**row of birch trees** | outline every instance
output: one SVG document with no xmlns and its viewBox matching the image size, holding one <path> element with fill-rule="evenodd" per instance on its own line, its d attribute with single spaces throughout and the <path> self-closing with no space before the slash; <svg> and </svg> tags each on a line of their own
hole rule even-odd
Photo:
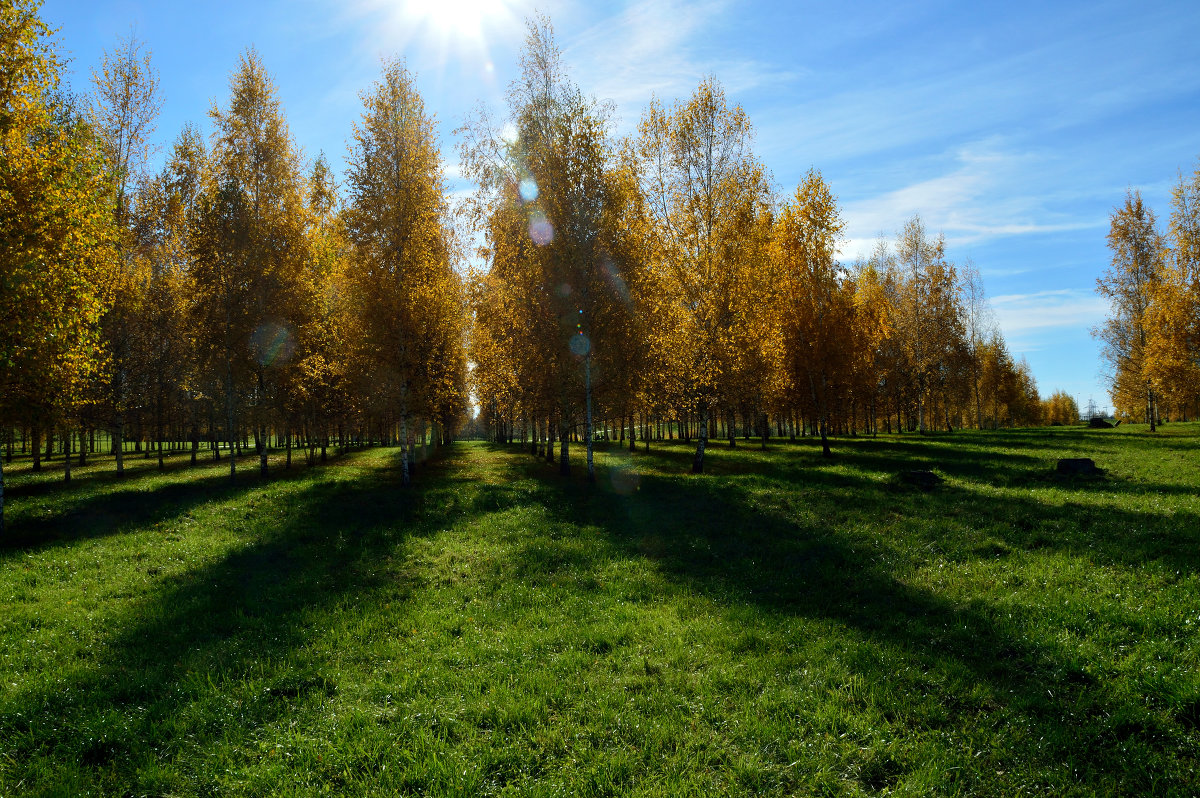
<svg viewBox="0 0 1200 798">
<path fill-rule="evenodd" d="M 476 268 L 463 278 L 435 126 L 402 63 L 391 60 L 364 99 L 340 186 L 322 155 L 307 161 L 291 136 L 274 84 L 254 50 L 245 53 L 231 75 L 229 100 L 208 110 L 209 132 L 187 125 L 167 148 L 159 170 L 150 169 L 160 93 L 148 51 L 133 39 L 121 42 L 95 69 L 90 93 L 75 96 L 61 83 L 62 62 L 33 0 L 4 5 L 0 97 L 3 317 L 0 357 L 0 412 L 10 458 L 15 444 L 63 458 L 64 474 L 94 451 L 98 431 L 122 472 L 130 449 L 163 461 L 174 450 L 221 458 L 223 449 L 256 451 L 264 475 L 271 447 L 302 447 L 310 463 L 331 443 L 399 442 L 406 482 L 416 446 L 446 439 L 465 417 L 470 393 L 495 436 L 517 438 L 569 471 L 569 442 L 586 441 L 588 474 L 596 434 L 615 434 L 631 443 L 676 435 L 696 442 L 694 471 L 703 471 L 705 448 L 713 437 L 819 435 L 825 447 L 835 434 L 1027 424 L 1071 414 L 1041 401 L 1027 365 L 1012 358 L 992 318 L 977 270 L 947 260 L 944 241 L 915 217 L 865 259 L 839 260 L 845 225 L 833 191 L 815 169 L 785 198 L 754 151 L 751 122 L 710 77 L 685 102 L 652 102 L 632 136 L 614 135 L 614 109 L 584 94 L 567 76 L 546 20 L 532 22 L 503 118 L 481 113 L 460 129 L 462 171 L 479 189 L 459 210 L 482 243 Z"/>
<path fill-rule="evenodd" d="M 118 473 L 124 471 L 129 442 L 146 456 L 183 449 L 195 462 L 204 448 L 220 459 L 222 445 L 255 451 L 265 475 L 269 448 L 303 446 L 310 462 L 332 442 L 387 441 L 404 446 L 403 473 L 407 483 L 413 444 L 447 440 L 467 405 L 465 346 L 468 310 L 434 122 L 400 61 L 386 62 L 378 82 L 363 94 L 363 112 L 353 129 L 344 184 L 339 186 L 323 155 L 308 162 L 292 137 L 273 82 L 255 51 L 245 52 L 231 75 L 228 101 L 209 110 L 210 133 L 187 125 L 167 148 L 161 170 L 150 170 L 155 122 L 162 100 L 148 50 L 133 38 L 119 42 L 95 69 L 90 94 L 72 94 L 62 81 L 62 57 L 33 0 L 0 5 L 0 252 L 0 416 L 10 460 L 16 438 L 35 455 L 63 456 L 65 476 L 96 449 L 96 431 L 111 448 Z"/>
<path fill-rule="evenodd" d="M 1100 342 L 1117 416 L 1149 423 L 1153 431 L 1163 416 L 1181 419 L 1200 417 L 1200 166 L 1189 176 L 1180 175 L 1172 190 L 1167 228 L 1164 233 L 1152 208 L 1146 205 L 1138 191 L 1128 191 L 1124 203 L 1113 211 L 1108 238 L 1112 259 L 1110 267 L 1097 281 L 1097 292 L 1110 301 L 1110 316 L 1094 332 Z"/>
<path fill-rule="evenodd" d="M 582 440 L 591 477 L 593 438 L 615 435 L 628 442 L 675 435 L 696 441 L 693 471 L 703 471 L 706 445 L 717 434 L 736 446 L 737 435 L 819 434 L 827 454 L 832 434 L 1040 423 L 1045 409 L 1027 365 L 1011 356 L 991 314 L 977 269 L 949 262 L 943 241 L 914 216 L 893 243 L 881 243 L 870 257 L 846 263 L 838 257 L 845 225 L 835 197 L 819 172 L 810 170 L 792 196 L 779 200 L 765 165 L 754 156 L 752 126 L 743 109 L 729 104 L 718 81 L 706 78 L 686 102 L 651 102 L 633 136 L 615 137 L 612 108 L 585 95 L 567 75 L 547 20 L 532 22 L 503 119 L 481 114 L 464 127 L 460 153 L 464 172 L 480 186 L 468 210 L 483 239 L 483 267 L 473 272 L 470 286 L 472 383 L 484 424 L 501 440 L 520 439 L 569 472 L 568 442 Z"/>
</svg>

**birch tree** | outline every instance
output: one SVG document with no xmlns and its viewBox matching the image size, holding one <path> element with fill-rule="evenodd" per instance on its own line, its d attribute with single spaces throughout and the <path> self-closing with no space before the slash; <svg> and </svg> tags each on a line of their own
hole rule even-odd
<svg viewBox="0 0 1200 798">
<path fill-rule="evenodd" d="M 619 219 L 621 181 L 613 169 L 609 108 L 584 95 L 567 75 L 548 21 L 541 17 L 529 23 L 519 76 L 509 88 L 508 113 L 515 135 L 506 141 L 483 116 L 467 127 L 468 138 L 462 152 L 466 171 L 481 185 L 474 210 L 481 221 L 486 217 L 495 278 L 481 285 L 524 299 L 508 308 L 524 313 L 526 328 L 542 331 L 542 338 L 524 351 L 539 360 L 549 382 L 549 406 L 538 409 L 555 417 L 558 429 L 560 473 L 569 474 L 569 438 L 575 421 L 582 410 L 588 479 L 594 480 L 593 429 L 598 400 L 614 385 L 617 343 L 627 325 L 629 307 L 619 286 L 626 285 L 626 236 Z M 480 308 L 485 322 L 491 314 Z"/>
<path fill-rule="evenodd" d="M 157 71 L 153 67 L 149 50 L 132 35 L 119 41 L 113 51 L 104 53 L 98 68 L 92 72 L 93 87 L 91 116 L 104 148 L 114 224 L 119 233 L 117 244 L 119 269 L 113 270 L 113 284 L 108 287 L 115 300 L 102 321 L 108 357 L 108 404 L 112 414 L 112 430 L 117 474 L 124 472 L 124 440 L 126 417 L 135 393 L 137 351 L 137 315 L 140 305 L 139 284 L 134 275 L 137 246 L 136 190 L 146 176 L 146 164 L 154 149 L 150 141 L 162 103 Z"/>
<path fill-rule="evenodd" d="M 698 414 L 698 439 L 692 467 L 693 474 L 703 472 L 710 413 L 719 400 L 718 388 L 722 365 L 734 358 L 726 333 L 738 320 L 738 301 L 761 294 L 754 284 L 766 277 L 741 258 L 739 239 L 769 203 L 769 182 L 764 168 L 751 153 L 752 127 L 743 109 L 728 104 L 722 86 L 712 77 L 702 81 L 689 101 L 667 108 L 654 100 L 640 122 L 637 144 L 638 171 L 656 242 L 655 248 L 667 295 L 661 299 L 674 305 L 672 315 L 682 326 L 678 338 L 688 343 L 682 377 L 689 406 Z"/>
<path fill-rule="evenodd" d="M 94 374 L 100 362 L 98 322 L 109 300 L 105 289 L 113 262 L 112 220 L 105 202 L 104 163 L 99 145 L 78 110 L 67 101 L 60 85 L 61 65 L 48 26 L 38 17 L 38 3 L 17 1 L 0 5 L 0 162 L 0 293 L 0 414 L 7 420 L 34 407 L 70 414 L 80 384 Z M 3 472 L 0 466 L 0 529 L 3 533 Z"/>
<path fill-rule="evenodd" d="M 268 435 L 283 403 L 284 371 L 293 364 L 296 336 L 307 320 L 304 312 L 312 305 L 305 296 L 304 266 L 306 261 L 305 212 L 299 153 L 290 135 L 274 84 L 254 49 L 242 55 L 231 79 L 229 106 L 225 109 L 213 107 L 209 114 L 214 124 L 212 158 L 216 196 L 207 208 L 218 213 L 208 229 L 234 248 L 227 253 L 207 251 L 210 262 L 231 268 L 221 279 L 233 281 L 223 293 L 223 300 L 237 303 L 208 318 L 214 329 L 223 329 L 221 348 L 226 352 L 226 386 L 230 442 L 235 434 L 232 413 L 235 386 L 244 388 L 263 477 L 268 471 Z M 227 218 L 230 213 L 241 214 L 238 219 Z"/>
<path fill-rule="evenodd" d="M 1163 270 L 1164 242 L 1154 212 L 1144 204 L 1139 191 L 1127 192 L 1124 204 L 1112 213 L 1108 242 L 1112 255 L 1111 265 L 1097 281 L 1097 292 L 1111 303 L 1110 317 L 1092 333 L 1102 342 L 1102 356 L 1109 366 L 1114 403 L 1125 412 L 1144 416 L 1153 432 L 1156 428 L 1157 414 L 1154 384 L 1147 376 L 1146 354 L 1148 338 L 1147 311 Z"/>
<path fill-rule="evenodd" d="M 1200 396 L 1200 167 L 1189 178 L 1180 177 L 1172 192 L 1168 239 L 1169 247 L 1162 265 L 1162 276 L 1153 287 L 1147 312 L 1147 334 L 1146 373 L 1157 394 L 1165 396 L 1179 411 L 1194 405 Z"/>
<path fill-rule="evenodd" d="M 786 368 L 794 391 L 808 394 L 816 413 L 824 456 L 830 456 L 828 433 L 832 405 L 845 397 L 850 384 L 855 355 L 854 347 L 855 305 L 853 285 L 836 259 L 836 252 L 844 226 L 835 198 L 820 174 L 811 170 L 797 189 L 794 202 L 783 207 L 777 219 L 773 244 L 782 285 L 782 327 Z"/>
<path fill-rule="evenodd" d="M 354 252 L 354 303 L 358 313 L 360 351 L 384 400 L 394 409 L 401 427 L 402 477 L 405 486 L 410 482 L 409 451 L 415 412 L 429 405 L 432 352 L 430 343 L 451 320 L 456 300 L 445 295 L 460 290 L 450 262 L 451 251 L 443 222 L 448 211 L 435 125 L 401 61 L 386 61 L 382 75 L 371 91 L 363 95 L 364 111 L 356 125 L 348 161 L 346 227 Z"/>
</svg>

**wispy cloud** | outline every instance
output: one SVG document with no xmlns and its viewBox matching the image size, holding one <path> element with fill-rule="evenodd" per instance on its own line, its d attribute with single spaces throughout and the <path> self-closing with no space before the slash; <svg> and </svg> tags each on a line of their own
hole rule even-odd
<svg viewBox="0 0 1200 798">
<path fill-rule="evenodd" d="M 712 51 L 712 42 L 720 40 L 721 25 L 737 7 L 724 0 L 692 3 L 677 0 L 638 0 L 616 15 L 598 21 L 568 41 L 563 54 L 578 74 L 588 76 L 585 87 L 600 99 L 613 101 L 622 112 L 622 127 L 632 130 L 641 109 L 653 96 L 668 102 L 688 97 L 707 74 L 715 74 L 732 96 L 765 85 L 792 82 L 802 73 L 795 65 L 782 66 L 745 57 L 744 53 L 723 56 Z"/>
<path fill-rule="evenodd" d="M 1108 302 L 1092 292 L 1080 289 L 1061 289 L 1040 291 L 1022 294 L 1009 294 L 992 297 L 991 302 L 1003 331 L 1014 336 L 1024 336 L 1035 332 L 1041 334 L 1050 329 L 1067 327 L 1077 329 L 1086 329 L 1101 323 L 1109 309 Z"/>
<path fill-rule="evenodd" d="M 920 214 L 930 230 L 944 232 L 951 251 L 1000 237 L 1075 231 L 1103 226 L 1105 219 L 1073 216 L 1054 206 L 1055 194 L 1042 174 L 1051 166 L 1044 156 L 1031 152 L 1014 152 L 999 139 L 990 139 L 963 145 L 942 158 L 944 173 L 845 203 L 848 239 L 842 254 L 852 257 L 869 253 L 881 233 L 886 237 L 894 234 L 913 214 Z"/>
</svg>

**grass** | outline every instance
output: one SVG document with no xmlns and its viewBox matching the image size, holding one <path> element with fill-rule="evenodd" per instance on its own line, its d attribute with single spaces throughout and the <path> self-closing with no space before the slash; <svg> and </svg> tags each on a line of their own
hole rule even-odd
<svg viewBox="0 0 1200 798">
<path fill-rule="evenodd" d="M 615 445 L 599 453 L 600 483 L 565 480 L 517 447 L 460 443 L 420 470 L 413 490 L 400 489 L 396 449 L 365 450 L 261 482 L 249 468 L 230 486 L 225 463 L 158 472 L 140 460 L 122 481 L 91 464 L 64 487 L 54 471 L 31 475 L 26 461 L 7 468 L 10 531 L 0 555 L 0 795 L 1027 795 L 1196 794 L 1200 789 L 1200 426 L 1175 424 L 1152 436 L 1143 428 L 1008 431 L 839 441 L 829 462 L 809 443 L 710 449 L 708 475 L 687 475 L 691 451 L 676 443 L 630 457 Z M 1107 473 L 1102 479 L 1059 480 L 1052 466 L 1062 456 L 1092 456 Z M 901 485 L 896 473 L 932 467 L 945 481 L 929 493 Z"/>
</svg>

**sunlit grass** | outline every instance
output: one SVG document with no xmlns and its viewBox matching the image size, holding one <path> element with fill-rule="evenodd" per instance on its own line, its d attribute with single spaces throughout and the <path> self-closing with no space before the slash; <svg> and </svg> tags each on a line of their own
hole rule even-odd
<svg viewBox="0 0 1200 798">
<path fill-rule="evenodd" d="M 247 457 L 237 484 L 228 484 L 226 462 L 159 473 L 149 464 L 116 481 L 106 459 L 61 487 L 57 470 L 33 476 L 24 462 L 7 469 L 10 534 L 0 553 L 0 795 L 560 794 L 564 795 L 859 794 L 1192 794 L 1198 789 L 1196 753 L 1200 748 L 1200 576 L 1200 427 L 1170 424 L 1153 437 L 1144 429 L 1011 431 L 839 441 L 829 462 L 808 442 L 713 448 L 705 476 L 688 475 L 689 449 L 655 443 L 631 457 L 615 443 L 600 447 L 598 485 L 566 479 L 516 446 L 457 444 L 421 470 L 413 490 L 401 489 L 395 449 L 358 452 L 261 482 Z M 1059 480 L 1052 469 L 1060 456 L 1091 456 L 1108 473 L 1099 480 Z M 907 468 L 933 468 L 945 481 L 930 493 L 902 486 L 894 476 Z"/>
</svg>

